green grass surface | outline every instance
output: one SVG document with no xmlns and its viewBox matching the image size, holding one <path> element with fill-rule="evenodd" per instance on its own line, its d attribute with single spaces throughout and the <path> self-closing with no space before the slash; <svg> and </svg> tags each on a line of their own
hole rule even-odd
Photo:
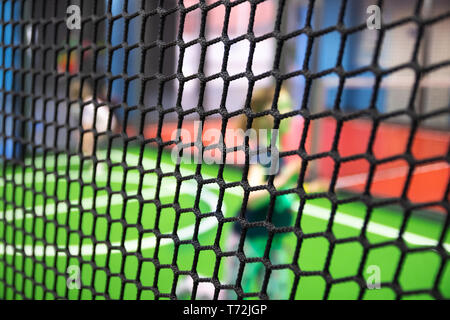
<svg viewBox="0 0 450 320">
<path fill-rule="evenodd" d="M 155 150 L 145 149 L 143 160 L 139 160 L 138 151 L 135 147 L 124 153 L 114 149 L 111 155 L 111 176 L 104 172 L 93 176 L 89 163 L 80 164 L 78 157 L 59 156 L 37 157 L 26 161 L 36 169 L 6 169 L 6 176 L 0 180 L 0 193 L 7 201 L 0 203 L 0 299 L 22 298 L 51 299 L 56 296 L 66 296 L 70 299 L 101 299 L 106 294 L 115 299 L 153 299 L 156 287 L 159 293 L 171 294 L 175 276 L 171 265 L 183 271 L 195 271 L 201 277 L 213 277 L 216 265 L 221 283 L 232 284 L 230 274 L 238 271 L 230 269 L 226 258 L 219 259 L 209 247 L 217 243 L 222 251 L 228 251 L 231 223 L 220 224 L 216 218 L 207 214 L 220 210 L 226 218 L 235 216 L 241 206 L 243 190 L 238 187 L 226 190 L 219 208 L 219 184 L 209 183 L 200 188 L 196 179 L 184 181 L 176 193 L 177 180 L 173 177 L 162 177 L 160 190 L 156 189 L 158 178 L 157 172 L 149 172 L 142 176 L 136 166 L 141 165 L 146 170 L 155 169 L 158 163 L 162 174 L 172 172 L 176 169 L 167 152 L 158 160 Z M 327 255 L 331 257 L 328 270 L 333 280 L 358 275 L 365 248 L 357 241 L 338 244 L 332 248 L 326 237 L 309 237 L 308 235 L 328 230 L 331 203 L 326 199 L 307 200 L 300 221 L 300 227 L 306 236 L 301 243 L 297 266 L 303 271 L 323 271 L 326 267 Z M 408 291 L 431 289 L 442 262 L 444 267 L 438 288 L 444 297 L 450 298 L 450 261 L 443 261 L 438 253 L 431 249 L 424 252 L 412 252 L 405 255 L 399 277 L 401 289 Z M 408 220 L 403 238 L 409 248 L 428 247 L 436 244 L 442 232 L 446 232 L 445 238 L 446 248 L 450 252 L 450 232 L 443 229 L 443 221 L 429 219 L 418 213 L 413 213 Z M 397 236 L 403 220 L 402 212 L 393 208 L 375 209 L 371 214 L 366 233 L 368 243 L 375 244 L 390 241 Z M 332 234 L 338 239 L 360 236 L 362 223 L 367 211 L 363 203 L 352 203 L 339 206 L 332 225 Z M 362 270 L 364 277 L 368 277 L 367 268 L 373 264 L 380 268 L 382 282 L 392 282 L 401 258 L 401 249 L 389 244 L 369 250 Z M 299 299 L 322 299 L 326 284 L 324 277 L 312 274 L 300 277 L 295 297 Z M 271 251 L 269 255 L 273 264 L 289 264 L 293 262 L 298 239 L 293 233 L 276 234 L 283 245 L 283 256 Z M 361 288 L 356 282 L 349 281 L 331 285 L 329 299 L 356 299 Z M 82 286 L 94 288 L 67 289 L 67 268 L 72 265 L 80 266 Z M 377 290 L 365 290 L 364 299 L 395 299 L 395 292 L 388 287 Z M 235 168 L 226 167 L 222 178 L 227 182 L 241 181 L 241 172 Z M 196 240 L 204 249 L 196 251 L 192 244 L 175 245 L 166 235 L 175 234 L 182 240 Z M 219 175 L 218 167 L 202 165 L 201 172 L 204 179 L 215 178 Z M 272 272 L 271 279 L 288 278 L 292 286 L 295 273 L 286 269 Z M 264 275 L 259 279 L 244 269 L 243 283 L 253 277 L 252 290 L 258 290 Z M 181 176 L 194 175 L 196 165 L 182 164 L 180 171 Z M 178 215 L 170 204 L 175 202 L 186 211 Z M 144 201 L 158 199 L 164 208 L 160 211 L 152 201 L 140 202 L 141 197 Z M 298 200 L 292 199 L 292 215 L 296 216 Z M 426 299 L 433 297 L 423 294 L 408 298 Z M 139 279 L 144 289 L 140 289 L 131 281 Z M 289 288 L 278 296 L 288 298 Z M 181 276 L 177 283 L 186 283 L 185 276 Z M 256 254 L 243 250 L 248 258 Z M 120 163 L 127 163 L 127 171 Z M 190 208 L 198 208 L 197 215 Z M 107 158 L 106 153 L 98 158 Z"/>
</svg>

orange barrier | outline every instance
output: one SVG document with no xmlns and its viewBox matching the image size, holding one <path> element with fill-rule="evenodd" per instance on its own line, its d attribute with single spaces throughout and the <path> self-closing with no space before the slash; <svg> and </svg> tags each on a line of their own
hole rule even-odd
<svg viewBox="0 0 450 320">
<path fill-rule="evenodd" d="M 414 202 L 426 202 L 442 200 L 449 181 L 450 173 L 450 166 L 445 161 L 426 165 L 415 168 L 407 192 L 408 198 Z M 400 197 L 404 190 L 404 186 L 409 166 L 405 160 L 398 160 L 384 163 L 377 166 L 374 177 L 369 190 L 374 196 L 389 197 Z M 411 130 L 410 126 L 384 123 L 378 127 L 372 149 L 373 154 L 378 160 L 405 153 Z M 339 136 L 338 145 L 339 154 L 344 157 L 366 153 L 373 125 L 371 121 L 365 120 L 352 120 L 344 123 Z M 416 132 L 411 148 L 411 154 L 417 159 L 426 159 L 447 154 L 450 143 L 450 133 L 422 129 Z M 308 154 L 331 151 L 336 133 L 336 121 L 331 117 L 312 121 L 305 144 Z M 370 162 L 363 159 L 349 162 L 341 163 L 337 183 L 337 188 L 342 188 L 361 193 L 365 187 Z M 296 150 L 302 138 L 303 128 L 303 120 L 299 117 L 295 117 L 291 123 L 291 130 L 281 141 L 282 151 Z M 202 133 L 202 142 L 206 146 L 219 142 L 210 135 L 205 136 L 205 132 L 211 129 L 220 132 L 222 125 L 222 119 L 209 119 L 204 122 Z M 335 168 L 334 162 L 329 156 L 311 162 L 312 166 L 316 166 L 319 174 L 322 178 L 330 178 Z M 227 124 L 224 141 L 227 147 L 243 145 L 243 139 L 229 130 L 237 128 L 237 119 L 231 119 Z M 184 121 L 182 125 L 182 139 L 184 143 L 196 141 L 198 133 L 198 124 L 193 121 Z M 160 138 L 165 142 L 172 140 L 177 129 L 177 122 L 164 122 L 161 131 Z M 244 163 L 244 152 L 239 151 L 227 155 L 226 162 L 232 164 Z M 156 138 L 158 130 L 157 126 L 148 126 L 145 130 L 145 139 Z M 205 152 L 205 156 L 210 158 L 221 159 L 221 154 L 219 150 Z M 318 134 L 316 147 L 313 151 L 311 139 L 313 132 Z M 314 130 L 316 126 L 320 126 L 318 130 Z"/>
</svg>

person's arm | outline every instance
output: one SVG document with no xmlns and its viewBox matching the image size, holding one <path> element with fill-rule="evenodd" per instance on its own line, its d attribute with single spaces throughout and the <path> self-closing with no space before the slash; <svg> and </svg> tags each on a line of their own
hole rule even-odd
<svg viewBox="0 0 450 320">
<path fill-rule="evenodd" d="M 301 160 L 297 161 L 291 161 L 285 166 L 283 171 L 274 179 L 274 186 L 279 189 L 287 185 L 293 176 L 298 176 L 300 172 L 301 166 Z M 329 187 L 328 183 L 330 183 L 325 179 L 321 178 L 317 178 L 308 182 L 304 182 L 303 186 L 308 193 L 321 192 L 325 191 Z"/>
<path fill-rule="evenodd" d="M 302 164 L 300 160 L 298 161 L 291 161 L 284 165 L 279 173 L 274 180 L 274 184 L 275 188 L 280 189 L 287 185 L 289 183 L 293 176 L 298 177 L 301 169 Z M 251 165 L 249 171 L 249 182 L 251 186 L 262 185 L 266 183 L 262 178 L 264 174 L 264 170 L 261 166 L 257 165 Z M 313 181 L 304 183 L 304 187 L 306 188 L 307 192 L 321 192 L 326 190 L 328 186 L 328 182 L 323 179 L 316 179 Z M 250 193 L 248 202 L 250 206 L 251 205 L 261 200 L 265 197 L 267 197 L 267 190 L 258 190 Z"/>
<path fill-rule="evenodd" d="M 257 164 L 252 164 L 249 168 L 248 177 L 248 181 L 250 186 L 253 187 L 263 185 L 267 183 L 264 179 L 265 171 L 263 167 L 261 165 Z M 267 197 L 267 191 L 263 189 L 263 190 L 254 191 L 250 192 L 248 201 L 248 205 L 252 205 L 261 200 L 265 197 Z"/>
<path fill-rule="evenodd" d="M 301 166 L 302 164 L 300 160 L 295 160 L 291 161 L 290 161 L 285 165 L 284 165 L 280 171 L 280 173 L 275 177 L 274 182 L 274 186 L 278 189 L 286 185 L 289 181 L 294 175 L 298 176 L 300 172 Z"/>
<path fill-rule="evenodd" d="M 275 178 L 274 181 L 274 186 L 278 189 L 282 187 L 288 183 L 292 176 L 299 174 L 301 166 L 301 161 L 291 161 L 286 164 Z M 248 178 L 249 183 L 252 187 L 267 184 L 263 179 L 265 173 L 263 167 L 259 165 L 251 165 L 249 169 Z M 251 205 L 261 200 L 265 197 L 267 197 L 267 191 L 263 189 L 264 190 L 253 191 L 250 193 L 248 202 L 250 206 Z"/>
</svg>

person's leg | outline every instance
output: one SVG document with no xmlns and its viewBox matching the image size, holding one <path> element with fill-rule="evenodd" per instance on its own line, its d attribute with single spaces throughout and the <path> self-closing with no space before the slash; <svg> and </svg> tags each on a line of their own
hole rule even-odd
<svg viewBox="0 0 450 320">
<path fill-rule="evenodd" d="M 279 300 L 288 299 L 289 297 L 287 293 L 291 284 L 291 280 L 289 276 L 289 271 L 285 269 L 281 270 L 273 270 L 270 276 L 269 283 L 267 288 L 267 292 L 269 299 L 274 300 Z M 275 237 L 271 244 L 271 253 L 270 255 L 272 264 L 275 265 L 283 264 L 287 263 L 289 258 L 288 253 L 281 237 Z"/>
<path fill-rule="evenodd" d="M 265 268 L 263 264 L 259 262 L 253 263 L 246 262 L 244 270 L 244 275 L 242 279 L 242 288 L 245 293 L 257 293 L 261 291 L 264 278 L 264 274 Z M 248 238 L 245 244 L 245 251 L 248 257 L 263 257 L 265 249 L 267 244 L 267 240 L 263 237 L 248 237 Z"/>
<path fill-rule="evenodd" d="M 278 228 L 292 226 L 293 224 L 293 218 L 291 212 L 291 207 L 294 200 L 292 195 L 287 195 L 277 196 L 271 222 Z M 269 283 L 267 290 L 267 293 L 270 299 L 287 299 L 288 297 L 286 293 L 289 287 L 291 281 L 288 270 L 273 270 L 270 276 Z M 287 234 L 277 233 L 274 236 L 270 245 L 270 257 L 272 265 L 280 265 L 289 263 L 293 262 L 288 260 L 291 258 L 289 249 L 286 245 L 285 241 Z"/>
<path fill-rule="evenodd" d="M 228 285 L 236 285 L 236 278 L 240 265 L 240 263 L 237 256 L 231 256 L 226 258 L 225 263 L 226 267 L 224 271 L 224 283 Z M 226 248 L 227 252 L 236 252 L 238 248 L 240 240 L 241 233 L 240 232 L 240 228 L 234 227 L 228 234 L 226 244 Z M 222 295 L 224 299 L 230 300 L 236 297 L 232 290 L 228 290 L 224 295 Z"/>
</svg>

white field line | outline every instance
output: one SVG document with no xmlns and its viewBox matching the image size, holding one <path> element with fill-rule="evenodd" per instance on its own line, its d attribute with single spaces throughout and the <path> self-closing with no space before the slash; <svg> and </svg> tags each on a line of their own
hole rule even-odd
<svg viewBox="0 0 450 320">
<path fill-rule="evenodd" d="M 18 246 L 7 245 L 0 243 L 0 255 L 6 254 L 9 255 L 15 254 L 20 255 L 40 257 L 44 255 L 49 256 L 64 256 L 67 252 L 56 252 L 57 249 L 64 250 L 66 246 L 61 246 L 49 245 L 45 246 L 40 245 L 34 246 L 32 245 Z M 71 255 L 80 256 L 94 255 L 94 250 L 96 255 L 102 255 L 106 254 L 110 251 L 109 247 L 118 247 L 122 246 L 121 242 L 116 242 L 109 245 L 102 243 L 95 245 L 70 245 L 67 249 Z M 141 239 L 126 240 L 123 245 L 125 250 L 129 252 L 135 252 L 141 243 L 141 250 L 153 249 L 156 245 L 156 239 L 154 235 L 150 235 Z M 218 225 L 218 220 L 214 217 L 209 217 L 201 220 L 199 227 L 199 234 L 205 233 L 212 229 Z M 216 208 L 218 196 L 205 188 L 202 192 L 203 198 L 207 203 L 211 209 Z M 178 230 L 177 234 L 180 240 L 188 240 L 193 238 L 195 226 L 191 225 Z M 108 200 L 107 196 L 97 198 L 96 202 L 98 206 L 105 206 Z M 170 239 L 165 238 L 160 241 L 160 246 L 165 246 L 174 242 Z M 45 215 L 49 217 L 55 214 L 54 209 L 45 212 Z M 165 193 L 169 194 L 173 193 L 172 189 L 167 188 Z M 147 188 L 145 192 L 153 191 L 153 188 Z M 223 210 L 226 211 L 226 206 L 224 202 L 222 205 Z M 87 204 L 92 205 L 92 199 L 89 199 Z M 121 201 L 112 201 L 112 203 L 118 204 Z M 39 211 L 42 216 L 44 210 L 42 209 Z M 118 253 L 116 250 L 110 253 Z"/>
<path fill-rule="evenodd" d="M 44 178 L 43 174 L 37 174 L 33 179 L 33 175 L 26 175 L 24 182 L 25 184 L 29 184 L 33 182 L 38 183 L 44 182 Z M 142 164 L 145 169 L 155 168 L 157 161 L 143 157 Z M 111 152 L 111 160 L 118 162 L 122 161 L 122 152 L 115 150 Z M 55 173 L 59 174 L 62 172 L 54 171 L 56 172 L 51 172 L 46 175 L 46 181 L 47 183 L 55 181 Z M 173 166 L 161 162 L 161 168 L 163 172 L 169 171 L 173 171 Z M 133 163 L 137 163 L 139 158 L 136 155 L 128 154 L 126 159 Z M 122 175 L 118 176 L 114 174 L 111 174 L 111 182 L 122 182 Z M 69 177 L 74 178 L 79 176 L 80 170 L 69 170 Z M 137 181 L 139 177 L 138 174 L 134 171 L 127 174 L 127 178 L 131 178 Z M 75 157 L 71 157 L 70 164 L 74 165 L 79 163 L 79 158 Z M 85 172 L 81 177 L 92 179 L 92 172 Z M 106 181 L 106 177 L 99 175 L 95 177 L 95 181 Z M 53 166 L 55 162 L 53 158 L 49 158 L 46 162 L 47 165 Z M 184 168 L 180 171 L 185 172 L 190 174 L 194 174 L 195 172 L 189 169 L 184 169 Z M 36 162 L 42 162 L 42 157 L 36 157 Z M 0 179 L 0 187 L 4 187 L 4 181 Z M 15 177 L 22 178 L 22 173 L 14 175 Z M 58 176 L 59 179 L 64 178 Z"/>
<path fill-rule="evenodd" d="M 373 222 L 369 222 L 367 228 L 367 232 L 391 239 L 396 239 L 399 235 L 399 231 L 398 229 Z M 361 230 L 365 220 L 339 211 L 334 215 L 334 222 L 339 224 L 359 230 Z M 436 240 L 426 237 L 409 232 L 403 232 L 402 239 L 411 244 L 421 246 L 435 246 L 439 243 Z M 327 221 L 331 218 L 331 214 L 329 210 L 321 207 L 309 204 L 305 204 L 303 211 L 303 214 Z M 292 205 L 294 212 L 298 210 L 299 203 L 297 202 Z M 442 246 L 450 253 L 450 244 L 447 243 Z"/>
<path fill-rule="evenodd" d="M 398 237 L 399 230 L 394 228 L 377 223 L 369 222 L 367 232 L 389 238 L 394 239 Z M 363 226 L 364 220 L 341 212 L 336 212 L 334 219 L 336 223 L 360 230 Z M 406 242 L 414 245 L 431 246 L 438 245 L 436 240 L 405 231 L 402 237 Z M 304 208 L 303 214 L 315 217 L 324 220 L 329 220 L 331 215 L 329 210 L 310 204 L 306 204 Z M 69 246 L 69 252 L 72 254 L 91 255 L 94 251 L 94 245 L 85 245 L 81 247 L 77 245 Z M 198 230 L 200 234 L 208 231 L 217 226 L 217 220 L 213 217 L 207 219 L 203 219 Z M 44 246 L 31 246 L 27 245 L 22 250 L 28 255 L 33 255 L 33 250 L 35 256 L 42 256 L 44 253 Z M 177 233 L 181 240 L 191 239 L 194 231 L 194 226 L 188 226 L 178 231 Z M 212 209 L 216 206 L 217 195 L 205 188 L 204 199 Z M 156 244 L 156 239 L 153 235 L 142 239 L 141 246 L 141 250 L 154 248 Z M 127 251 L 135 251 L 138 247 L 138 240 L 127 240 L 124 245 Z M 9 245 L 0 244 L 0 254 L 4 254 L 5 250 L 7 254 L 12 254 L 15 250 L 13 246 Z M 96 247 L 96 254 L 106 254 L 109 248 L 104 244 L 98 244 Z M 54 256 L 56 253 L 56 246 L 45 246 L 45 252 L 47 256 Z M 107 196 L 96 197 L 96 206 L 105 206 L 108 198 Z M 167 186 L 161 190 L 161 194 L 171 194 L 173 189 L 172 186 Z M 84 199 L 81 205 L 88 207 L 92 207 L 93 203 L 92 199 Z M 160 243 L 161 246 L 169 244 L 173 242 L 169 239 L 162 239 Z M 46 210 L 46 215 L 54 215 L 53 205 Z M 121 152 L 116 151 L 111 154 L 113 158 L 121 158 Z M 42 207 L 35 207 L 35 212 L 42 215 L 44 211 Z M 154 188 L 147 188 L 143 190 L 143 196 L 148 194 L 148 192 L 153 192 Z M 7 211 L 5 216 L 7 220 L 12 218 L 13 212 Z M 238 195 L 242 195 L 237 190 L 229 189 L 226 191 Z M 299 203 L 295 202 L 292 207 L 294 211 L 297 211 Z M 138 157 L 130 154 L 126 158 L 132 158 L 135 162 Z M 18 217 L 16 210 L 15 217 L 17 220 L 24 216 L 22 212 Z M 444 248 L 450 252 L 450 244 L 444 244 Z M 111 202 L 113 204 L 120 204 L 119 199 Z M 143 161 L 150 161 L 154 164 L 155 160 L 143 159 Z M 120 246 L 120 243 L 113 243 L 112 246 Z M 226 212 L 225 202 L 223 204 L 223 211 Z M 16 246 L 16 250 L 21 248 Z M 65 254 L 60 252 L 57 254 Z M 114 182 L 114 175 L 112 179 Z"/>
<path fill-rule="evenodd" d="M 4 216 L 6 221 L 10 222 L 14 219 L 15 221 L 32 217 L 43 217 L 45 212 L 46 218 L 51 218 L 55 213 L 56 204 L 48 204 L 44 207 L 43 205 L 36 206 L 32 208 L 27 208 L 27 212 L 28 211 L 32 210 L 32 214 L 28 212 L 28 216 L 24 217 L 24 213 L 22 208 L 18 208 L 14 210 L 7 210 Z M 84 210 L 88 210 L 91 208 L 99 208 L 106 207 L 108 200 L 108 195 L 100 196 L 95 198 L 95 207 L 93 198 L 88 198 L 82 199 L 81 204 L 78 203 L 78 199 L 76 200 L 70 200 L 70 205 L 74 206 L 78 205 L 82 206 Z M 147 188 L 142 190 L 142 196 L 145 198 L 154 193 L 155 188 Z M 117 205 L 123 203 L 123 199 L 119 197 L 111 197 L 110 205 Z M 59 203 L 58 207 L 61 209 L 55 214 L 67 213 L 67 207 L 66 203 Z M 0 220 L 4 219 L 3 218 L 3 214 L 4 213 L 0 212 Z"/>
</svg>

